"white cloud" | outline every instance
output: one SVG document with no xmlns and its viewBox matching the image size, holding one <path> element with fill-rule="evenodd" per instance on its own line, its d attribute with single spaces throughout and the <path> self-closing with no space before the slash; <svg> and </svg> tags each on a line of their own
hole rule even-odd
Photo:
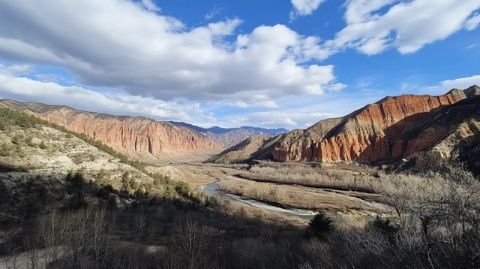
<svg viewBox="0 0 480 269">
<path fill-rule="evenodd" d="M 470 18 L 468 20 L 465 25 L 465 28 L 470 31 L 472 31 L 477 28 L 480 24 L 480 12 L 478 12 Z"/>
<path fill-rule="evenodd" d="M 439 86 L 445 90 L 453 89 L 455 88 L 460 89 L 464 89 L 474 85 L 480 85 L 480 75 L 472 75 L 472 76 L 447 80 L 442 81 Z"/>
<path fill-rule="evenodd" d="M 423 86 L 409 87 L 410 88 L 420 88 L 423 89 L 418 92 L 422 94 L 439 95 L 445 94 L 447 92 L 452 89 L 465 89 L 471 86 L 476 85 L 480 85 L 480 74 L 470 76 L 451 79 L 441 81 L 435 85 L 428 86 L 422 87 Z"/>
<path fill-rule="evenodd" d="M 80 83 L 90 86 L 116 88 L 134 95 L 166 100 L 180 97 L 192 100 L 219 100 L 236 98 L 242 101 L 250 101 L 252 95 L 261 95 L 271 99 L 281 96 L 321 94 L 327 89 L 337 87 L 332 65 L 322 66 L 308 63 L 312 60 L 323 58 L 325 51 L 320 48 L 318 38 L 311 36 L 302 36 L 284 25 L 259 26 L 250 33 L 235 36 L 235 31 L 240 21 L 236 18 L 193 28 L 189 28 L 176 19 L 148 11 L 140 5 L 127 1 L 104 0 L 64 1 L 41 0 L 35 1 L 20 0 L 14 1 L 0 0 L 0 57 L 22 62 L 50 64 L 64 67 L 71 71 Z M 143 4 L 146 8 L 150 2 L 145 0 Z"/>
<path fill-rule="evenodd" d="M 257 101 L 250 102 L 242 101 L 236 101 L 230 104 L 230 106 L 238 108 L 245 108 L 243 109 L 250 108 L 277 108 L 278 106 L 278 104 L 273 100 L 261 100 Z"/>
<path fill-rule="evenodd" d="M 80 109 L 91 111 L 126 115 L 140 115 L 165 120 L 198 121 L 203 113 L 197 103 L 182 104 L 177 102 L 167 102 L 148 97 L 135 96 L 127 94 L 119 94 L 111 95 L 107 93 L 101 93 L 78 86 L 64 86 L 54 82 L 46 82 L 32 79 L 27 77 L 17 76 L 11 73 L 12 67 L 0 67 L 0 97 L 27 101 L 42 102 L 47 104 L 68 105 Z M 192 118 L 193 115 L 198 118 Z"/>
<path fill-rule="evenodd" d="M 0 63 L 0 72 L 1 72 L 12 75 L 18 75 L 25 74 L 31 71 L 32 67 L 31 66 L 26 64 L 22 65 L 4 65 Z"/>
<path fill-rule="evenodd" d="M 247 114 L 248 115 L 229 117 L 229 122 L 235 126 L 244 126 L 246 125 L 261 126 L 269 128 L 269 127 L 274 128 L 280 126 L 285 127 L 290 129 L 297 128 L 305 128 L 323 119 L 328 118 L 334 115 L 330 113 L 318 112 L 286 111 L 273 110 L 271 111 L 255 112 Z"/>
<path fill-rule="evenodd" d="M 154 0 L 143 0 L 141 1 L 144 7 L 149 11 L 153 12 L 157 12 L 161 10 L 153 1 Z"/>
<path fill-rule="evenodd" d="M 294 11 L 291 12 L 290 16 L 291 20 L 298 16 L 302 16 L 311 15 L 314 11 L 318 9 L 320 5 L 325 1 L 323 0 L 291 0 L 291 4 L 293 5 Z"/>
<path fill-rule="evenodd" d="M 222 8 L 214 7 L 204 16 L 205 21 L 206 20 L 209 21 L 216 17 L 217 16 L 221 13 L 223 9 Z"/>
<path fill-rule="evenodd" d="M 348 0 L 346 4 L 345 20 L 348 24 L 359 23 L 371 20 L 375 16 L 374 12 L 381 8 L 396 2 L 400 2 L 397 0 Z"/>
<path fill-rule="evenodd" d="M 472 17 L 473 13 L 480 8 L 480 1 L 474 0 L 459 1 L 455 0 L 440 0 L 436 1 L 426 0 L 349 0 L 346 4 L 345 20 L 348 25 L 337 33 L 335 38 L 324 43 L 324 49 L 329 52 L 327 56 L 347 48 L 354 48 L 363 53 L 370 55 L 380 53 L 389 48 L 396 48 L 401 54 L 414 53 L 426 45 L 444 39 L 462 29 L 471 30 L 478 26 L 478 14 Z"/>
</svg>

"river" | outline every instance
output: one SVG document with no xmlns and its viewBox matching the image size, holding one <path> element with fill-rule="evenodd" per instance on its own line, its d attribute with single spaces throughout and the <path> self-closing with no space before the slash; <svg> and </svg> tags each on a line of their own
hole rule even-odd
<svg viewBox="0 0 480 269">
<path fill-rule="evenodd" d="M 309 219 L 313 218 L 316 213 L 315 211 L 307 210 L 296 208 L 286 208 L 273 205 L 256 200 L 245 198 L 241 196 L 223 192 L 219 189 L 219 185 L 218 181 L 214 181 L 202 187 L 202 191 L 208 195 L 216 198 L 242 203 L 250 206 L 267 210 L 274 212 L 282 213 L 286 215 L 299 217 Z"/>
</svg>

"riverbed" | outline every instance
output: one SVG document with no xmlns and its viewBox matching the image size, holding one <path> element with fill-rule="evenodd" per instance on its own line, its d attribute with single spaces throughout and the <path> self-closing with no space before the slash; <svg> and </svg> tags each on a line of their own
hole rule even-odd
<svg viewBox="0 0 480 269">
<path fill-rule="evenodd" d="M 290 216 L 295 216 L 307 219 L 311 219 L 317 212 L 309 210 L 302 209 L 296 208 L 290 208 L 277 206 L 263 202 L 224 192 L 219 189 L 220 186 L 218 181 L 213 181 L 206 185 L 201 188 L 204 193 L 214 198 L 226 200 L 244 204 L 253 207 L 259 208 L 270 211 L 275 212 L 281 213 Z"/>
</svg>

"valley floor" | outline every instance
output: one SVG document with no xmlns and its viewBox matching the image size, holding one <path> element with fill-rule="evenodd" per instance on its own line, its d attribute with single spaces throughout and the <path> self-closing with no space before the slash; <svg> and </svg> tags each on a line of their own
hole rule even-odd
<svg viewBox="0 0 480 269">
<path fill-rule="evenodd" d="M 278 163 L 262 162 L 255 165 L 225 165 L 201 163 L 173 163 L 148 167 L 149 171 L 161 173 L 174 179 L 186 182 L 195 188 L 213 197 L 243 206 L 248 210 L 259 211 L 266 215 L 282 213 L 287 221 L 295 217 L 304 224 L 315 215 L 318 210 L 323 210 L 334 216 L 362 217 L 389 216 L 393 213 L 392 208 L 385 204 L 381 196 L 370 189 L 373 181 L 379 181 L 378 172 L 374 169 L 352 165 L 340 165 L 325 167 L 312 167 L 307 164 L 290 163 L 286 166 Z M 316 184 L 322 183 L 322 178 L 327 178 L 322 185 L 312 186 L 305 177 L 313 177 Z M 272 173 L 283 173 L 281 177 L 270 177 Z M 289 181 L 281 180 L 284 176 L 290 177 Z M 280 171 L 285 167 L 288 167 L 288 172 Z M 347 185 L 350 182 L 355 182 L 356 186 Z M 267 175 L 264 170 L 268 171 Z"/>
<path fill-rule="evenodd" d="M 217 165 L 194 162 L 177 162 L 149 165 L 131 160 L 106 146 L 83 136 L 66 131 L 23 114 L 0 110 L 0 130 L 0 268 L 122 268 L 129 269 L 152 268 L 227 268 L 231 269 L 262 268 L 478 268 L 480 264 L 480 181 L 460 166 L 451 165 L 420 173 L 386 173 L 370 167 L 351 165 L 321 165 L 317 163 L 284 163 L 262 162 L 246 165 Z"/>
</svg>

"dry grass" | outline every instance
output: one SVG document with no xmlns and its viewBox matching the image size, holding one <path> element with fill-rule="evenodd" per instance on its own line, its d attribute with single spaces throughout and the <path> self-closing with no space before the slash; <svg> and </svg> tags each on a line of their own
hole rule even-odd
<svg viewBox="0 0 480 269">
<path fill-rule="evenodd" d="M 261 163 L 263 164 L 253 166 L 247 171 L 238 173 L 239 177 L 256 181 L 286 184 L 292 184 L 312 187 L 329 188 L 343 190 L 349 190 L 367 192 L 374 192 L 378 185 L 380 180 L 369 171 L 365 172 L 361 172 L 335 168 L 330 168 L 314 167 L 304 164 L 284 164 L 281 166 L 271 163 Z"/>
<path fill-rule="evenodd" d="M 387 176 L 378 187 L 377 191 L 382 194 L 386 201 L 394 207 L 399 217 L 403 217 L 414 214 L 426 219 L 435 217 L 448 219 L 453 222 L 458 221 L 458 216 L 466 216 L 464 217 L 475 219 L 480 211 L 480 182 L 469 172 L 459 167 L 447 167 L 445 171 L 430 172 L 427 174 L 392 174 Z"/>
<path fill-rule="evenodd" d="M 220 189 L 225 192 L 264 202 L 271 203 L 288 207 L 307 209 L 323 209 L 335 212 L 344 212 L 365 214 L 378 213 L 385 213 L 384 208 L 374 201 L 378 199 L 378 195 L 373 194 L 344 191 L 331 191 L 300 186 L 279 185 L 271 183 L 262 183 L 239 179 L 231 179 L 220 182 Z"/>
</svg>

